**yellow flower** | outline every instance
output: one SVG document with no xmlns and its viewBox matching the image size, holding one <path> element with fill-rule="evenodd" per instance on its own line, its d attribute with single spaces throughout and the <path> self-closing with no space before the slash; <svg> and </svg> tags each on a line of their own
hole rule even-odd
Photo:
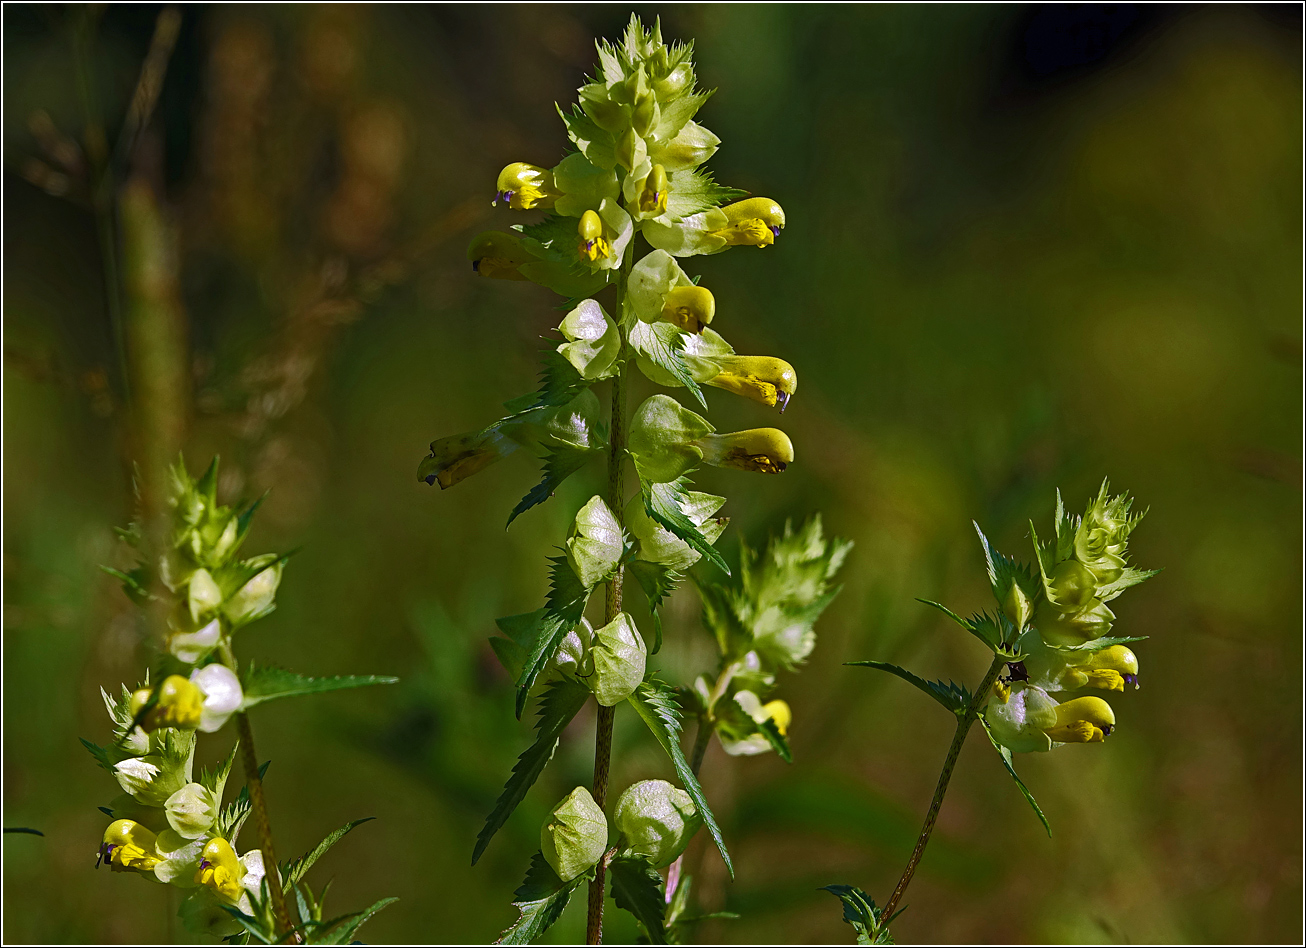
<svg viewBox="0 0 1306 948">
<path fill-rule="evenodd" d="M 515 162 L 505 167 L 498 177 L 496 197 L 492 204 L 502 200 L 514 209 L 551 208 L 560 194 L 555 187 L 552 171 L 523 162 Z"/>
<path fill-rule="evenodd" d="M 667 177 L 664 167 L 655 163 L 645 180 L 637 198 L 637 207 L 642 213 L 659 215 L 665 212 L 667 208 L 669 190 Z"/>
<path fill-rule="evenodd" d="M 774 721 L 777 729 L 781 735 L 787 735 L 787 729 L 792 721 L 792 712 L 788 704 L 784 700 L 776 699 L 763 705 L 762 710 L 770 720 Z"/>
<path fill-rule="evenodd" d="M 588 210 L 581 216 L 578 226 L 578 233 L 580 240 L 578 247 L 578 251 L 582 258 L 592 263 L 611 256 L 611 247 L 609 242 L 603 235 L 603 221 L 594 210 Z"/>
<path fill-rule="evenodd" d="M 215 837 L 205 845 L 194 881 L 198 884 L 208 886 L 229 902 L 235 903 L 243 893 L 241 883 L 246 871 L 229 842 L 220 837 Z"/>
<path fill-rule="evenodd" d="M 1044 729 L 1053 741 L 1065 743 L 1079 743 L 1102 742 L 1113 730 L 1115 723 L 1113 711 L 1103 699 L 1093 696 L 1085 696 L 1057 705 L 1055 725 Z"/>
<path fill-rule="evenodd" d="M 773 428 L 759 428 L 725 434 L 710 434 L 692 443 L 702 451 L 704 462 L 710 465 L 771 474 L 783 472 L 794 459 L 793 443 L 784 432 Z"/>
<path fill-rule="evenodd" d="M 704 287 L 690 285 L 673 287 L 664 297 L 661 318 L 690 333 L 700 333 L 705 326 L 711 323 L 715 312 L 715 302 L 712 293 Z"/>
<path fill-rule="evenodd" d="M 164 858 L 157 852 L 157 836 L 151 831 L 133 820 L 119 819 L 110 824 L 104 834 L 97 861 L 97 866 L 102 862 L 109 864 L 114 871 L 125 871 L 132 870 L 151 871 Z"/>
<path fill-rule="evenodd" d="M 483 277 L 524 281 L 529 279 L 520 273 L 519 266 L 537 259 L 522 247 L 519 237 L 501 232 L 487 231 L 474 238 L 468 249 L 468 258 L 472 263 L 473 270 Z"/>
<path fill-rule="evenodd" d="M 193 729 L 201 723 L 205 693 L 198 687 L 181 675 L 171 675 L 164 680 L 157 690 L 157 699 L 140 724 L 147 732 L 163 726 L 181 729 Z M 147 706 L 155 692 L 150 689 L 141 689 L 132 694 L 131 711 L 134 716 Z"/>
<path fill-rule="evenodd" d="M 796 390 L 797 382 L 796 373 L 789 363 L 775 357 L 731 355 L 712 357 L 711 361 L 719 367 L 720 371 L 716 376 L 706 380 L 707 384 L 747 397 L 771 407 L 779 406 L 782 413 Z"/>
<path fill-rule="evenodd" d="M 772 245 L 785 225 L 785 214 L 780 205 L 771 199 L 758 197 L 734 203 L 721 208 L 727 222 L 727 226 L 710 232 L 708 236 L 723 239 L 728 246 L 747 245 L 763 247 Z"/>
</svg>

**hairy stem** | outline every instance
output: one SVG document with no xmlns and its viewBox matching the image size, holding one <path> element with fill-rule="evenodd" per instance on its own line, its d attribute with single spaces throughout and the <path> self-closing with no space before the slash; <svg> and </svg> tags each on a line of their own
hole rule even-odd
<svg viewBox="0 0 1306 948">
<path fill-rule="evenodd" d="M 624 494 L 623 482 L 626 435 L 626 366 L 623 362 L 621 370 L 612 380 L 609 443 L 607 504 L 623 528 Z M 599 706 L 597 719 L 594 772 L 592 796 L 600 809 L 605 809 L 611 756 L 612 732 L 615 708 Z M 607 859 L 599 862 L 588 892 L 587 944 L 596 945 L 601 942 Z M 606 586 L 604 616 L 605 626 L 621 613 L 624 573 L 624 567 L 620 565 Z M 617 310 L 619 318 L 623 308 L 627 282 L 633 257 L 628 256 L 619 280 Z"/>
<path fill-rule="evenodd" d="M 255 749 L 252 730 L 247 713 L 237 713 L 236 718 L 252 812 L 262 852 L 275 920 L 277 935 L 285 935 L 296 927 L 291 918 L 278 870 L 273 843 L 271 824 Z"/>
<path fill-rule="evenodd" d="M 915 872 L 930 838 L 960 752 L 970 729 L 978 715 L 980 706 L 1006 662 L 1002 656 L 996 656 L 979 687 L 974 694 L 970 705 L 959 719 L 953 739 L 944 762 L 932 800 L 914 850 L 890 898 L 882 909 L 881 918 L 886 922 L 893 916 Z"/>
</svg>

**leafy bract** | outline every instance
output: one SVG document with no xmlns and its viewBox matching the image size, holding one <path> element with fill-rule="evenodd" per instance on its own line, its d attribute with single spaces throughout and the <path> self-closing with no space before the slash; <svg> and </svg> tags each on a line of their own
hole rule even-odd
<svg viewBox="0 0 1306 948">
<path fill-rule="evenodd" d="M 275 699 L 362 687 L 377 684 L 395 684 L 400 679 L 390 676 L 338 676 L 323 678 L 314 678 L 274 666 L 257 667 L 251 664 L 242 676 L 242 687 L 244 695 L 242 710 Z"/>
<path fill-rule="evenodd" d="M 698 527 L 683 510 L 687 499 L 685 490 L 691 482 L 685 474 L 675 480 L 663 483 L 641 482 L 641 489 L 646 511 L 653 520 L 698 551 L 702 556 L 729 576 L 731 571 L 725 561 Z"/>
<path fill-rule="evenodd" d="M 984 729 L 987 736 L 1002 760 L 1004 767 L 1016 783 L 1025 798 L 1042 824 L 1049 837 L 1052 835 L 1048 821 L 1032 794 L 1014 769 L 1011 751 L 996 740 L 991 731 L 987 721 L 981 716 L 979 720 Z"/>
<path fill-rule="evenodd" d="M 882 911 L 868 894 L 856 886 L 835 884 L 821 887 L 838 897 L 843 905 L 843 920 L 852 926 L 857 933 L 857 945 L 894 944 L 887 926 L 893 919 L 882 919 Z M 901 909 L 894 916 L 901 914 Z"/>
<path fill-rule="evenodd" d="M 662 878 L 645 857 L 635 854 L 625 854 L 614 857 L 609 867 L 612 896 L 617 906 L 629 912 L 640 922 L 652 944 L 668 944 L 664 923 L 666 904 L 662 890 Z"/>
<path fill-rule="evenodd" d="M 844 663 L 847 665 L 869 667 L 884 671 L 897 676 L 913 685 L 936 700 L 947 709 L 959 716 L 964 715 L 970 707 L 972 696 L 965 687 L 950 681 L 945 685 L 942 681 L 927 681 L 899 666 L 890 663 L 869 660 Z"/>
<path fill-rule="evenodd" d="M 281 870 L 284 882 L 288 886 L 298 883 L 308 871 L 333 845 L 358 826 L 376 818 L 368 817 L 352 821 L 329 834 L 312 850 L 298 859 L 289 861 Z"/>
<path fill-rule="evenodd" d="M 527 944 L 539 937 L 559 919 L 574 890 L 586 881 L 586 875 L 582 874 L 567 882 L 563 882 L 545 859 L 542 852 L 537 852 L 533 857 L 525 879 L 520 887 L 515 891 L 513 904 L 520 912 L 519 918 L 502 933 L 496 944 Z"/>
</svg>

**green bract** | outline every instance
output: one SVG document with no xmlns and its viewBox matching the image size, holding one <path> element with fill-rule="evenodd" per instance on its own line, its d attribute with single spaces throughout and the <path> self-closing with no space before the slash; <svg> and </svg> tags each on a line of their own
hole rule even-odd
<svg viewBox="0 0 1306 948">
<path fill-rule="evenodd" d="M 585 787 L 577 787 L 555 807 L 541 829 L 541 850 L 545 859 L 563 882 L 568 881 L 591 869 L 602 857 L 607 847 L 608 829 L 605 815 Z"/>
<path fill-rule="evenodd" d="M 632 419 L 629 437 L 629 448 L 641 480 L 653 483 L 672 482 L 702 460 L 703 453 L 693 442 L 716 430 L 703 417 L 681 406 L 679 402 L 666 395 L 655 395 L 646 400 L 639 408 Z"/>
<path fill-rule="evenodd" d="M 702 555 L 682 539 L 653 520 L 648 514 L 641 498 L 635 496 L 625 508 L 626 526 L 638 542 L 637 559 L 682 572 L 700 560 Z M 707 543 L 715 543 L 728 523 L 728 518 L 713 518 L 714 514 L 725 504 L 727 498 L 689 490 L 683 494 L 679 505 L 681 511 L 701 533 Z"/>
<path fill-rule="evenodd" d="M 626 699 L 644 679 L 647 649 L 631 618 L 625 613 L 620 613 L 615 619 L 594 633 L 592 656 L 594 671 L 592 687 L 599 705 L 610 707 Z"/>
<path fill-rule="evenodd" d="M 624 839 L 624 851 L 642 855 L 656 868 L 671 862 L 684 850 L 701 824 L 701 818 L 689 795 L 665 780 L 643 780 L 627 788 L 618 800 L 614 817 L 615 827 Z"/>
<path fill-rule="evenodd" d="M 568 341 L 558 346 L 557 351 L 573 366 L 584 380 L 598 380 L 616 374 L 616 361 L 621 350 L 622 338 L 616 324 L 595 300 L 584 300 L 563 319 L 558 329 Z"/>
<path fill-rule="evenodd" d="M 606 579 L 615 570 L 624 550 L 623 527 L 602 498 L 596 495 L 576 515 L 571 536 L 566 543 L 567 559 L 574 573 L 584 587 L 591 588 Z"/>
</svg>

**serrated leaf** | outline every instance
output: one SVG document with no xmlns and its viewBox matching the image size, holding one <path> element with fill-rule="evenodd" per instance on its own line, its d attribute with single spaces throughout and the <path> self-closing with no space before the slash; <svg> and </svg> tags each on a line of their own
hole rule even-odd
<svg viewBox="0 0 1306 948">
<path fill-rule="evenodd" d="M 668 213 L 673 217 L 681 219 L 706 210 L 747 197 L 747 192 L 721 185 L 713 180 L 711 173 L 700 170 L 673 171 L 669 176 Z"/>
<path fill-rule="evenodd" d="M 581 469 L 589 460 L 601 453 L 600 449 L 566 446 L 548 447 L 542 462 L 542 481 L 531 489 L 513 509 L 508 519 L 508 526 L 521 514 L 533 507 L 549 499 L 564 480 Z"/>
<path fill-rule="evenodd" d="M 1029 602 L 1031 613 L 1046 591 L 1040 575 L 1037 579 L 1027 564 L 1020 563 L 1004 555 L 993 546 L 976 522 L 972 522 L 981 542 L 985 555 L 987 570 L 993 594 L 1001 609 L 1007 602 L 1012 586 L 1019 586 Z M 1001 644 L 1010 645 L 1010 641 L 1004 640 Z"/>
<path fill-rule="evenodd" d="M 927 681 L 899 666 L 884 662 L 869 660 L 844 663 L 847 665 L 869 667 L 884 671 L 897 676 L 910 683 L 936 700 L 947 709 L 959 716 L 965 714 L 971 703 L 972 695 L 965 687 L 950 681 L 945 685 L 942 681 Z"/>
<path fill-rule="evenodd" d="M 562 732 L 588 700 L 591 692 L 585 684 L 564 678 L 550 685 L 541 695 L 536 726 L 537 736 L 533 744 L 520 755 L 502 792 L 478 836 L 472 856 L 472 865 L 476 864 L 495 834 L 504 824 L 535 782 L 555 752 Z"/>
<path fill-rule="evenodd" d="M 516 684 L 517 689 L 515 713 L 520 720 L 530 689 L 569 631 L 580 622 L 592 590 L 582 585 L 565 556 L 549 557 L 551 565 L 550 591 L 544 609 L 533 615 L 539 618 L 524 645 L 528 643 L 524 665 Z"/>
<path fill-rule="evenodd" d="M 627 573 L 635 578 L 646 596 L 655 631 L 655 643 L 649 654 L 657 654 L 662 646 L 663 632 L 659 609 L 662 602 L 680 584 L 684 574 L 662 564 L 633 560 L 627 564 Z"/>
<path fill-rule="evenodd" d="M 1142 570 L 1126 567 L 1119 578 L 1099 589 L 1097 598 L 1104 602 L 1110 601 L 1118 597 L 1124 590 L 1141 583 L 1158 574 L 1162 570 Z"/>
<path fill-rule="evenodd" d="M 564 883 L 544 858 L 540 851 L 533 856 L 524 883 L 515 891 L 513 905 L 520 911 L 520 917 L 502 933 L 496 944 L 527 944 L 539 937 L 558 920 L 566 906 L 573 891 L 586 880 L 585 873 Z"/>
<path fill-rule="evenodd" d="M 1149 636 L 1103 636 L 1078 645 L 1068 646 L 1059 645 L 1055 646 L 1047 646 L 1054 651 L 1062 653 L 1093 653 L 1117 645 L 1146 640 Z"/>
<path fill-rule="evenodd" d="M 101 564 L 100 569 L 104 572 L 120 580 L 124 593 L 137 605 L 144 606 L 155 598 L 146 587 L 148 583 L 148 572 L 144 566 L 139 566 L 128 572 L 121 571 Z"/>
<path fill-rule="evenodd" d="M 240 744 L 238 739 L 233 745 L 225 761 L 215 770 L 210 772 L 206 769 L 202 771 L 198 782 L 213 794 L 214 799 L 220 806 L 225 790 L 225 786 L 233 766 Z"/>
<path fill-rule="evenodd" d="M 706 411 L 707 407 L 706 401 L 698 382 L 693 377 L 684 356 L 686 334 L 672 323 L 661 321 L 650 323 L 638 321 L 630 330 L 629 341 L 632 348 L 655 365 L 674 376 L 678 383 L 687 389 Z"/>
<path fill-rule="evenodd" d="M 789 745 L 785 736 L 781 733 L 777 724 L 773 718 L 769 718 L 757 725 L 758 729 L 767 739 L 777 754 L 784 762 L 792 764 L 792 757 Z"/>
<path fill-rule="evenodd" d="M 79 738 L 80 742 L 91 754 L 95 759 L 98 765 L 111 773 L 116 773 L 115 765 L 109 755 L 109 748 L 98 745 L 84 738 Z"/>
<path fill-rule="evenodd" d="M 315 943 L 335 945 L 351 943 L 359 929 L 364 924 L 385 908 L 398 901 L 398 897 L 388 897 L 379 900 L 360 913 L 355 913 L 353 918 L 344 925 L 329 932 L 329 934 L 316 940 Z"/>
<path fill-rule="evenodd" d="M 214 832 L 234 845 L 240 830 L 249 814 L 251 807 L 248 786 L 243 786 L 234 801 L 220 810 L 214 826 Z M 270 765 L 270 761 L 265 761 L 259 768 L 259 780 L 263 779 Z"/>
<path fill-rule="evenodd" d="M 242 677 L 242 687 L 244 694 L 242 710 L 275 699 L 362 687 L 377 684 L 388 684 L 397 683 L 399 679 L 391 676 L 337 676 L 326 678 L 312 678 L 275 666 L 256 667 L 251 664 Z"/>
<path fill-rule="evenodd" d="M 282 875 L 287 885 L 294 885 L 298 883 L 312 866 L 337 842 L 356 827 L 375 818 L 368 817 L 355 820 L 334 831 L 327 836 L 311 851 L 298 859 L 288 862 L 282 869 Z"/>
<path fill-rule="evenodd" d="M 981 715 L 978 719 L 991 743 L 998 752 L 1005 768 L 1016 783 L 1025 798 L 1042 824 L 1050 839 L 1052 834 L 1048 820 L 1036 801 L 1032 794 L 1014 769 L 1011 751 L 1000 743 L 994 738 L 987 722 Z"/>
<path fill-rule="evenodd" d="M 646 511 L 653 520 L 698 551 L 704 558 L 723 571 L 727 576 L 731 574 L 730 569 L 720 554 L 684 512 L 685 489 L 691 482 L 686 474 L 673 481 L 661 483 L 641 482 L 641 489 Z"/>
<path fill-rule="evenodd" d="M 612 896 L 617 906 L 629 912 L 642 924 L 651 944 L 668 944 L 664 925 L 666 903 L 662 891 L 662 878 L 645 857 L 631 854 L 615 856 L 609 866 Z"/>
<path fill-rule="evenodd" d="M 650 677 L 639 685 L 628 700 L 671 759 L 682 786 L 692 799 L 717 847 L 732 879 L 735 872 L 718 824 L 707 802 L 697 778 L 686 760 L 680 744 L 681 719 L 676 694 L 669 686 L 655 677 Z"/>
<path fill-rule="evenodd" d="M 886 924 L 889 920 L 882 921 L 882 912 L 871 897 L 859 887 L 839 884 L 823 886 L 822 890 L 830 892 L 840 899 L 843 906 L 843 920 L 852 926 L 857 934 L 857 945 L 894 944 Z"/>
</svg>

